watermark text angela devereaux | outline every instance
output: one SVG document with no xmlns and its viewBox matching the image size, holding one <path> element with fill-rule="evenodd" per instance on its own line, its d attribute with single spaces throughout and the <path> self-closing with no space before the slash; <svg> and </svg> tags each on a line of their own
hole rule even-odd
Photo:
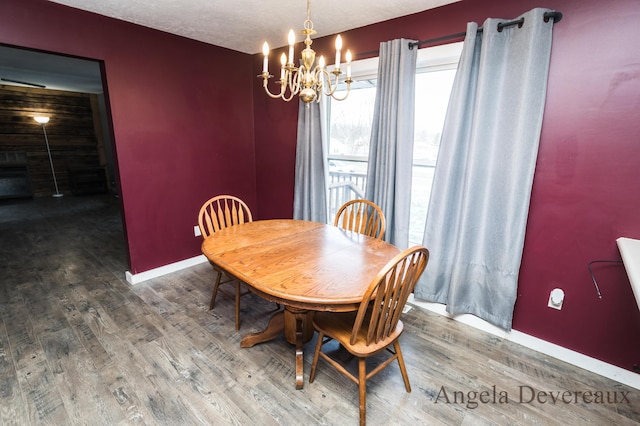
<svg viewBox="0 0 640 426">
<path fill-rule="evenodd" d="M 517 390 L 509 392 L 505 390 L 498 390 L 495 385 L 490 389 L 479 391 L 463 391 L 451 389 L 441 386 L 435 398 L 434 403 L 461 405 L 473 410 L 482 404 L 508 404 L 512 403 L 523 404 L 628 404 L 630 391 L 602 390 L 542 390 L 526 385 L 518 386 Z"/>
</svg>

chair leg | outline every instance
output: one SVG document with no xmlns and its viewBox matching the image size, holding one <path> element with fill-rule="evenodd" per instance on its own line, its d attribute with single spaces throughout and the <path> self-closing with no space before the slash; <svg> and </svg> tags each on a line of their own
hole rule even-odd
<svg viewBox="0 0 640 426">
<path fill-rule="evenodd" d="M 236 281 L 235 286 L 235 321 L 236 331 L 240 330 L 239 329 L 240 319 L 240 299 L 241 297 L 240 292 L 241 288 L 240 283 L 239 281 Z"/>
<path fill-rule="evenodd" d="M 358 359 L 359 375 L 359 379 L 358 383 L 359 387 L 359 405 L 360 421 L 360 425 L 363 426 L 366 424 L 366 364 L 366 360 L 363 356 Z"/>
<path fill-rule="evenodd" d="M 322 344 L 324 338 L 324 334 L 323 333 L 319 331 L 318 334 L 317 342 L 314 354 L 311 368 L 310 372 L 309 381 L 311 383 L 314 381 L 315 377 L 316 369 L 319 357 Z"/>
<path fill-rule="evenodd" d="M 394 349 L 397 355 L 398 362 L 404 382 L 405 386 L 407 392 L 411 392 L 411 388 L 406 368 L 400 347 L 399 341 L 397 339 L 394 343 Z"/>
<path fill-rule="evenodd" d="M 213 310 L 215 301 L 220 283 L 222 275 L 221 271 L 216 271 L 217 275 L 213 290 L 211 299 L 210 304 L 210 309 L 208 310 Z"/>
</svg>

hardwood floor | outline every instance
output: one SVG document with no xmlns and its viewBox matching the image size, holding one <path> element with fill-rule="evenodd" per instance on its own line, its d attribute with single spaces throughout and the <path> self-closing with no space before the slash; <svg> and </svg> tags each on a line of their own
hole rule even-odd
<svg viewBox="0 0 640 426">
<path fill-rule="evenodd" d="M 314 384 L 307 383 L 314 340 L 305 345 L 305 384 L 303 390 L 294 390 L 294 349 L 282 338 L 246 349 L 239 348 L 242 335 L 263 328 L 274 306 L 252 295 L 242 299 L 241 332 L 235 332 L 233 301 L 220 299 L 214 311 L 208 310 L 213 274 L 208 263 L 132 286 L 125 281 L 126 259 L 118 201 L 107 196 L 69 197 L 0 204 L 0 424 L 29 425 L 49 424 L 62 425 L 142 424 L 151 425 L 224 424 L 255 425 L 349 425 L 358 423 L 358 391 L 355 385 L 321 360 Z M 369 425 L 583 425 L 628 425 L 640 422 L 640 391 L 556 360 L 449 319 L 415 308 L 404 314 L 405 332 L 400 339 L 413 391 L 406 394 L 397 364 L 389 367 L 368 381 L 367 418 Z"/>
</svg>

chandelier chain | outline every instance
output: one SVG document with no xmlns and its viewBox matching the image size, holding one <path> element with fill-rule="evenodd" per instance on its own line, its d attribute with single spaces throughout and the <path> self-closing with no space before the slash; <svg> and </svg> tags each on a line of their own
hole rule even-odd
<svg viewBox="0 0 640 426">
<path fill-rule="evenodd" d="M 307 18 L 305 22 L 304 21 L 304 26 L 305 30 L 313 30 L 313 23 L 310 18 L 310 0 L 307 0 Z"/>
</svg>

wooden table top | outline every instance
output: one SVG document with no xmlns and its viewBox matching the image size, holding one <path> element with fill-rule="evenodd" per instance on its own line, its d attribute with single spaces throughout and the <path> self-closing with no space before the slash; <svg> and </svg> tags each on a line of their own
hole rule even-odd
<svg viewBox="0 0 640 426">
<path fill-rule="evenodd" d="M 331 311 L 347 311 L 357 309 L 364 293 L 381 268 L 401 250 L 391 244 L 332 226 L 314 222 L 283 219 L 250 222 L 230 227 L 215 233 L 202 243 L 202 253 L 219 267 L 248 284 L 252 289 L 265 298 L 294 308 Z"/>
</svg>

